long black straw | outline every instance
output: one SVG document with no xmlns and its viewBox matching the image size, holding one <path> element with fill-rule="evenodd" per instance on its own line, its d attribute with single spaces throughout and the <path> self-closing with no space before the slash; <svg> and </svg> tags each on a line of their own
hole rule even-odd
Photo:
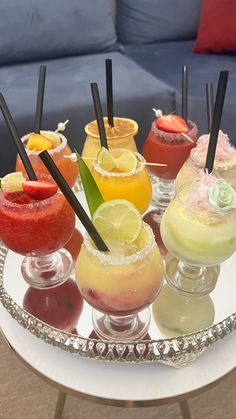
<svg viewBox="0 0 236 419">
<path fill-rule="evenodd" d="M 101 146 L 106 148 L 107 149 L 108 149 L 108 145 L 106 135 L 104 124 L 103 116 L 100 98 L 98 87 L 97 83 L 91 83 L 91 88 L 94 106 L 97 121 L 99 134 L 100 138 Z"/>
<path fill-rule="evenodd" d="M 182 68 L 182 109 L 181 111 L 182 117 L 185 121 L 187 124 L 188 118 L 188 68 L 185 64 Z"/>
<path fill-rule="evenodd" d="M 33 168 L 26 151 L 18 133 L 13 119 L 3 96 L 1 92 L 0 94 L 0 107 L 5 120 L 9 130 L 12 138 L 18 150 L 18 152 L 20 156 L 25 169 L 30 180 L 37 180 L 37 178 Z"/>
<path fill-rule="evenodd" d="M 99 251 L 107 251 L 109 250 L 90 219 L 71 189 L 47 151 L 45 150 L 38 154 L 53 178 L 64 195 L 70 205 L 80 220 L 86 230 L 90 236 L 93 240 Z"/>
<path fill-rule="evenodd" d="M 206 84 L 206 90 L 207 108 L 207 116 L 208 128 L 208 132 L 212 131 L 211 130 L 213 114 L 214 104 L 214 100 L 213 83 L 211 82 Z"/>
<path fill-rule="evenodd" d="M 42 65 L 41 64 L 39 71 L 38 87 L 37 96 L 36 110 L 35 119 L 35 133 L 40 133 L 42 120 L 43 108 L 44 96 L 45 84 L 46 70 L 46 66 Z"/>
<path fill-rule="evenodd" d="M 216 149 L 221 120 L 223 109 L 224 101 L 226 90 L 229 71 L 221 71 L 218 83 L 215 104 L 214 108 L 212 124 L 208 148 L 206 161 L 205 168 L 210 174 L 213 169 Z"/>
<path fill-rule="evenodd" d="M 113 127 L 114 126 L 114 122 L 113 117 L 114 116 L 113 111 L 113 88 L 112 69 L 112 60 L 110 59 L 106 59 L 105 63 L 106 67 L 106 84 L 107 104 L 107 108 L 108 122 L 109 126 Z"/>
</svg>

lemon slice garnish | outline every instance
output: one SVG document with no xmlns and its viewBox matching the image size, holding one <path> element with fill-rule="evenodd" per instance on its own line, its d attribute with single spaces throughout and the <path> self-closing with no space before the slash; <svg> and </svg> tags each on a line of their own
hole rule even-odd
<svg viewBox="0 0 236 419">
<path fill-rule="evenodd" d="M 139 235 L 141 231 L 143 222 L 139 212 L 129 201 L 121 199 L 116 200 L 112 200 L 105 202 L 98 207 L 93 216 L 92 220 L 94 224 L 104 241 L 109 240 L 114 240 L 119 241 L 125 243 L 131 243 L 135 241 Z"/>
<path fill-rule="evenodd" d="M 1 189 L 3 193 L 9 193 L 14 192 L 23 191 L 23 187 L 22 186 L 26 181 L 26 180 L 23 175 L 22 172 L 14 172 L 4 176 L 1 180 Z"/>
<path fill-rule="evenodd" d="M 116 166 L 119 170 L 120 171 L 126 173 L 130 172 L 136 169 L 138 162 L 138 161 L 134 153 L 128 150 L 124 150 L 116 159 Z"/>
<path fill-rule="evenodd" d="M 103 170 L 110 172 L 114 169 L 116 168 L 116 160 L 113 156 L 106 148 L 102 147 L 97 156 L 97 162 L 100 168 Z"/>
</svg>

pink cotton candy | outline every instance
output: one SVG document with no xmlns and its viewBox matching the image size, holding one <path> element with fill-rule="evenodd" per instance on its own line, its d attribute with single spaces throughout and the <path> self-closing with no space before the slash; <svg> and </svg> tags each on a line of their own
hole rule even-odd
<svg viewBox="0 0 236 419">
<path fill-rule="evenodd" d="M 209 204 L 209 189 L 213 187 L 218 179 L 213 175 L 211 174 L 206 174 L 203 170 L 201 174 L 199 180 L 195 182 L 191 185 L 191 191 L 186 200 L 186 204 L 189 209 L 191 209 L 199 211 L 206 211 L 211 214 L 215 214 L 216 210 Z"/>
<path fill-rule="evenodd" d="M 215 158 L 215 162 L 229 161 L 236 157 L 236 150 L 230 143 L 229 137 L 220 130 L 219 132 L 217 145 L 216 150 Z M 209 134 L 200 136 L 197 143 L 197 146 L 191 150 L 191 157 L 195 164 L 199 167 L 204 167 L 206 159 L 207 152 L 209 140 Z"/>
</svg>

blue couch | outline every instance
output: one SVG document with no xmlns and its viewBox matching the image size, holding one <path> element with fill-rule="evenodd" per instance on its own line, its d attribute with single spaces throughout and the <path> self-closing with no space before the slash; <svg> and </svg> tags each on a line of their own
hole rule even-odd
<svg viewBox="0 0 236 419">
<path fill-rule="evenodd" d="M 233 137 L 233 119 L 236 103 L 233 93 L 236 89 L 234 77 L 236 73 L 235 57 L 228 55 L 199 56 L 191 52 L 197 29 L 201 6 L 201 0 L 171 0 L 119 0 L 116 6 L 112 0 L 97 0 L 93 2 L 85 0 L 22 0 L 0 0 L 0 90 L 3 94 L 12 113 L 21 136 L 34 129 L 34 118 L 39 64 L 45 64 L 47 68 L 43 122 L 43 129 L 56 129 L 57 123 L 66 119 L 71 120 L 65 133 L 71 146 L 81 150 L 85 139 L 84 125 L 95 118 L 91 97 L 90 82 L 98 82 L 105 115 L 105 58 L 111 58 L 113 62 L 114 110 L 116 115 L 133 118 L 138 121 L 140 128 L 137 138 L 138 148 L 142 147 L 153 119 L 152 107 L 158 107 L 167 112 L 180 111 L 181 66 L 186 63 L 189 67 L 190 86 L 189 109 L 189 117 L 198 123 L 201 132 L 206 131 L 205 84 L 208 80 L 216 82 L 220 69 L 229 69 L 231 73 L 222 126 Z M 2 116 L 0 114 L 0 177 L 14 168 L 16 152 Z M 185 11 L 180 9 L 181 4 Z"/>
</svg>

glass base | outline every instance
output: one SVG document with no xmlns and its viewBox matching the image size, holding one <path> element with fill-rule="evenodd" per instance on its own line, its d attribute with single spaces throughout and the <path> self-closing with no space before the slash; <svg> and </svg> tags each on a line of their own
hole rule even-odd
<svg viewBox="0 0 236 419">
<path fill-rule="evenodd" d="M 67 280 L 71 273 L 73 268 L 73 263 L 71 254 L 65 249 L 63 248 L 59 250 L 46 256 L 40 257 L 25 257 L 22 262 L 21 269 L 22 274 L 24 279 L 29 285 L 35 288 L 41 289 L 50 288 L 54 287 L 63 283 Z"/>
<path fill-rule="evenodd" d="M 153 183 L 153 194 L 152 203 L 159 211 L 159 212 L 163 213 L 175 195 L 175 181 L 173 180 L 168 180 L 160 178 L 158 180 L 156 177 L 157 181 Z"/>
<path fill-rule="evenodd" d="M 186 264 L 169 254 L 168 254 L 166 259 L 165 268 L 165 277 L 167 282 L 172 286 L 184 292 L 189 294 L 206 295 L 212 292 L 216 285 L 217 281 L 220 271 L 220 266 L 218 265 L 208 267 L 198 266 L 193 266 L 189 264 Z"/>
<path fill-rule="evenodd" d="M 146 335 L 149 327 L 151 317 L 149 307 L 137 313 L 132 315 L 126 316 L 112 316 L 98 311 L 93 309 L 92 317 L 94 330 L 99 337 L 108 340 L 127 341 L 131 341 L 141 339 Z"/>
</svg>

